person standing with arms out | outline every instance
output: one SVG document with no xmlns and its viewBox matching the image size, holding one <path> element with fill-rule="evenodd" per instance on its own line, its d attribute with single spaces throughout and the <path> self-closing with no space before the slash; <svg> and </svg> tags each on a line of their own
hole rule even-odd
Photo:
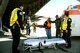
<svg viewBox="0 0 80 53">
<path fill-rule="evenodd" d="M 52 22 L 55 23 L 56 29 L 56 38 L 60 37 L 61 35 L 60 27 L 61 23 L 61 17 L 60 19 L 58 15 L 55 16 L 56 20 Z"/>
<path fill-rule="evenodd" d="M 71 39 L 70 41 L 71 32 L 72 28 L 71 30 L 72 23 L 72 19 L 68 17 L 68 13 L 67 12 L 64 16 L 63 20 L 61 22 L 61 28 L 60 26 L 62 33 L 63 31 L 63 34 L 62 38 L 67 42 L 66 48 L 71 48 Z"/>
<path fill-rule="evenodd" d="M 23 24 L 23 20 L 22 20 L 24 15 L 23 14 L 23 8 L 25 7 L 21 6 L 19 7 L 21 8 L 17 8 L 13 9 L 12 14 L 11 12 L 10 23 L 10 27 L 12 35 L 13 40 L 12 45 L 12 53 L 20 53 L 19 49 L 18 51 L 18 47 L 20 40 L 20 29 L 22 29 L 22 32 L 24 28 L 22 24 Z"/>
<path fill-rule="evenodd" d="M 48 18 L 47 21 L 45 21 L 44 25 L 46 32 L 48 39 L 49 39 L 53 38 L 51 36 L 51 18 Z"/>
</svg>

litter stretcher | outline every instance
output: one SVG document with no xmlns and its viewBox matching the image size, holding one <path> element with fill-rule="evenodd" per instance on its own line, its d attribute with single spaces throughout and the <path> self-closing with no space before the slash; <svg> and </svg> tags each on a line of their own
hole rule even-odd
<svg viewBox="0 0 80 53">
<path fill-rule="evenodd" d="M 27 50 L 31 52 L 33 51 L 31 50 L 37 50 L 41 51 L 42 48 L 49 47 L 51 46 L 52 47 L 55 49 L 57 49 L 55 44 L 57 43 L 58 44 L 66 44 L 65 40 L 61 38 L 55 38 L 49 39 L 46 38 L 42 39 L 28 39 L 24 40 L 23 45 L 23 49 L 24 51 Z"/>
</svg>

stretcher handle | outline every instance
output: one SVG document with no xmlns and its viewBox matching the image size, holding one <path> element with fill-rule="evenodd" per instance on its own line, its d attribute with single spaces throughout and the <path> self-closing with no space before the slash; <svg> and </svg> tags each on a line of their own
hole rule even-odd
<svg viewBox="0 0 80 53">
<path fill-rule="evenodd" d="M 43 43 L 39 42 L 39 47 L 38 47 L 40 52 L 43 53 L 44 53 L 41 49 L 42 44 Z"/>
</svg>

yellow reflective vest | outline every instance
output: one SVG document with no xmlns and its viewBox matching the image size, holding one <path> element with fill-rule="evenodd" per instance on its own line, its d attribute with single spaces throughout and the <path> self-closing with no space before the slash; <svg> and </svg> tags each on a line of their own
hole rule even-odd
<svg viewBox="0 0 80 53">
<path fill-rule="evenodd" d="M 67 24 L 67 20 L 69 19 L 64 19 L 63 23 L 62 24 L 62 30 L 66 30 L 68 25 Z"/>
<path fill-rule="evenodd" d="M 61 25 L 60 30 L 72 30 L 72 20 L 69 18 L 65 19 L 61 22 Z"/>
<path fill-rule="evenodd" d="M 20 8 L 16 8 L 12 11 L 10 19 L 10 26 L 14 26 L 12 25 L 16 23 L 14 22 L 16 22 L 18 18 L 17 13 L 18 10 L 22 10 Z"/>
</svg>

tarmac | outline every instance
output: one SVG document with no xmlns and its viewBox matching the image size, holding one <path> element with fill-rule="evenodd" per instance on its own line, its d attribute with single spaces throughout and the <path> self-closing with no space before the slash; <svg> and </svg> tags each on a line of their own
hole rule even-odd
<svg viewBox="0 0 80 53">
<path fill-rule="evenodd" d="M 42 50 L 43 52 L 44 53 L 80 53 L 80 36 L 78 36 L 74 35 L 74 37 L 72 34 L 71 39 L 72 47 L 70 48 L 65 48 L 65 45 L 61 45 L 57 46 L 57 47 L 56 51 L 54 48 L 46 48 Z M 0 53 L 12 53 L 12 40 L 13 42 L 12 37 L 9 29 L 9 32 L 5 32 L 5 33 L 0 32 Z M 24 35 L 26 36 L 21 35 L 20 40 L 21 38 L 19 46 L 18 50 L 19 48 L 20 52 L 21 53 L 29 53 L 31 52 L 26 51 L 24 51 L 22 50 L 23 46 L 22 45 L 25 39 L 30 38 L 45 38 L 43 37 L 47 38 L 45 32 L 44 28 L 37 28 L 37 32 L 35 33 L 34 34 L 31 27 L 31 34 L 29 35 Z M 32 51 L 31 53 L 42 53 L 40 51 L 36 50 Z M 54 34 L 55 36 L 55 29 L 51 30 L 53 31 L 52 36 L 55 37 Z M 38 22 L 41 24 L 41 21 Z M 26 32 L 22 33 L 22 34 L 26 34 L 24 33 Z"/>
<path fill-rule="evenodd" d="M 46 48 L 42 50 L 44 53 L 80 53 L 80 37 L 76 37 L 75 35 L 74 37 L 71 37 L 71 43 L 72 43 L 72 47 L 71 48 L 65 48 L 63 45 L 59 45 L 61 48 L 57 47 L 59 49 L 55 50 L 54 48 Z M 12 37 L 10 35 L 2 35 L 0 34 L 0 53 L 12 53 L 12 50 L 11 49 L 12 49 Z M 24 40 L 28 38 L 35 38 L 33 36 L 31 36 L 30 37 L 27 35 L 26 37 L 25 36 L 21 36 L 20 40 L 21 39 L 19 47 L 20 53 L 30 53 L 30 52 L 27 51 L 24 51 L 22 50 L 23 47 L 22 47 L 22 44 L 23 44 Z M 32 51 L 31 53 L 42 53 L 39 51 L 37 50 Z M 42 38 L 41 36 L 40 38 Z M 62 49 L 65 49 L 65 50 Z M 68 52 L 65 52 L 68 51 Z M 65 50 L 67 50 L 65 51 Z M 37 38 L 37 37 L 36 37 Z"/>
</svg>

